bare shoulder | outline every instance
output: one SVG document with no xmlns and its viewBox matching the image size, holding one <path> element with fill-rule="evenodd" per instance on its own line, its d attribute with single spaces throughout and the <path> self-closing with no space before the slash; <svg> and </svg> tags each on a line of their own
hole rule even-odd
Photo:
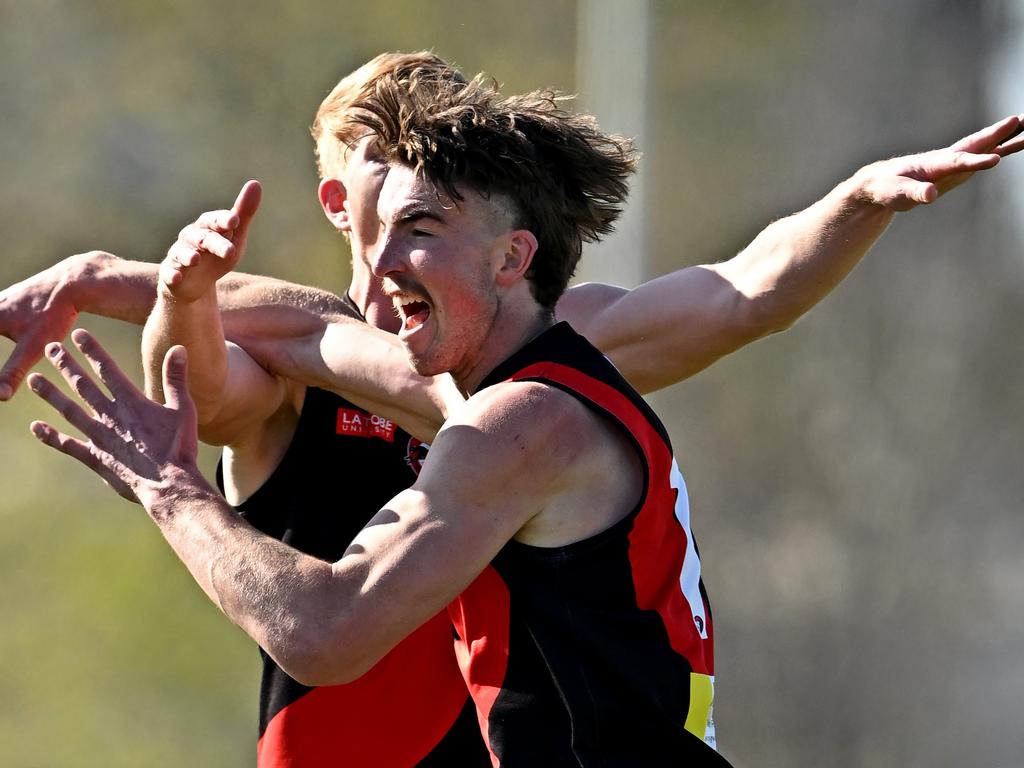
<svg viewBox="0 0 1024 768">
<path fill-rule="evenodd" d="M 587 329 L 602 311 L 613 304 L 629 292 L 627 289 L 609 284 L 588 282 L 575 285 L 567 289 L 559 299 L 555 310 L 557 319 L 567 321 L 582 335 L 587 336 Z"/>
<path fill-rule="evenodd" d="M 550 385 L 537 382 L 507 382 L 490 387 L 472 397 L 450 418 L 432 446 L 425 470 L 432 465 L 434 472 L 443 473 L 442 482 L 451 482 L 455 475 L 463 492 L 470 493 L 483 505 L 513 507 L 522 520 L 516 539 L 547 546 L 566 544 L 605 527 L 628 511 L 640 486 L 641 473 L 634 450 L 618 427 L 569 393 Z"/>
<path fill-rule="evenodd" d="M 576 397 L 544 382 L 523 381 L 500 383 L 479 392 L 457 407 L 438 436 L 457 431 L 461 439 L 472 433 L 494 445 L 495 449 L 523 455 L 527 461 L 534 457 L 549 460 L 558 456 L 562 462 L 570 460 L 569 454 L 580 435 L 584 435 L 591 430 L 596 422 L 595 414 Z"/>
</svg>

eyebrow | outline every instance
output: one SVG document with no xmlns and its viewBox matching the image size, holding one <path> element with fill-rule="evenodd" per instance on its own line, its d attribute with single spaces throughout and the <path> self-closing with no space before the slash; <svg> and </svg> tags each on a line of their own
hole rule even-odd
<svg viewBox="0 0 1024 768">
<path fill-rule="evenodd" d="M 407 224 L 420 219 L 429 219 L 444 224 L 445 220 L 444 216 L 436 210 L 436 208 L 424 202 L 415 201 L 404 206 L 397 211 L 392 219 L 395 225 Z"/>
</svg>

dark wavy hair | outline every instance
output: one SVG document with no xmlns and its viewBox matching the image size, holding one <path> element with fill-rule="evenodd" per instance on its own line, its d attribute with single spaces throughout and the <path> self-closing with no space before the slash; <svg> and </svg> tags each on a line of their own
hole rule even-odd
<svg viewBox="0 0 1024 768">
<path fill-rule="evenodd" d="M 390 161 L 402 163 L 423 174 L 455 201 L 469 188 L 486 197 L 498 195 L 509 201 L 516 227 L 530 230 L 539 242 L 528 276 L 534 298 L 545 308 L 552 309 L 574 273 L 585 242 L 595 241 L 611 231 L 628 195 L 628 178 L 635 171 L 639 156 L 631 139 L 602 132 L 593 116 L 566 111 L 560 105 L 569 98 L 549 89 L 503 98 L 494 80 L 480 75 L 465 83 L 442 77 L 428 69 L 416 69 L 407 73 L 384 75 L 377 80 L 371 94 L 353 104 L 352 119 L 376 133 L 381 151 Z"/>
</svg>

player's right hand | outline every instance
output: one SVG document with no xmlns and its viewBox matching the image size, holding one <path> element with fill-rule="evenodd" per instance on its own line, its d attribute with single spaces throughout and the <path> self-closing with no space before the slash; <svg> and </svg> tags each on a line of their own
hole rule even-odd
<svg viewBox="0 0 1024 768">
<path fill-rule="evenodd" d="M 161 290 L 178 301 L 193 302 L 212 289 L 218 279 L 232 270 L 244 254 L 249 228 L 260 203 L 262 192 L 260 182 L 253 180 L 243 185 L 231 209 L 206 212 L 193 223 L 182 229 L 160 266 L 159 277 Z"/>
</svg>

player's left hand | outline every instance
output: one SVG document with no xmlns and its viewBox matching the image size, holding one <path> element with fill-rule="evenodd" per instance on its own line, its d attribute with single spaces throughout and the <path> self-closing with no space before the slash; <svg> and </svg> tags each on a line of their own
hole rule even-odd
<svg viewBox="0 0 1024 768">
<path fill-rule="evenodd" d="M 75 261 L 89 258 L 89 254 L 81 254 L 69 258 L 0 292 L 0 333 L 15 342 L 16 346 L 0 371 L 0 401 L 10 400 L 31 368 L 41 358 L 46 342 L 55 339 L 63 339 L 73 325 L 79 313 L 72 299 L 70 287 L 77 272 L 74 266 Z"/>
<path fill-rule="evenodd" d="M 993 167 L 1004 157 L 1024 149 L 1024 116 L 1013 115 L 1003 119 L 942 149 L 880 161 L 864 167 L 851 180 L 858 185 L 856 196 L 863 201 L 873 203 L 891 211 L 907 211 L 919 205 L 933 202 L 945 193 L 967 181 L 975 172 Z"/>
</svg>

